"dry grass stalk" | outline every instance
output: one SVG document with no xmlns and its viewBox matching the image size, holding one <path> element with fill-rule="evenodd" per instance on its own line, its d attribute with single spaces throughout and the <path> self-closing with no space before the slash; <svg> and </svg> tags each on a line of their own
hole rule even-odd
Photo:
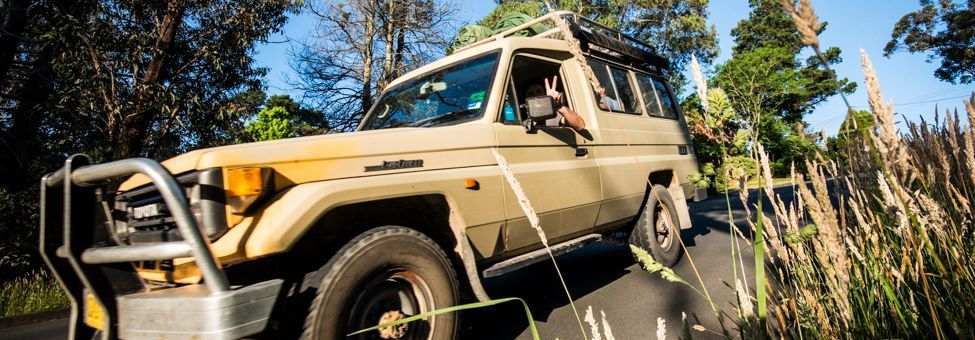
<svg viewBox="0 0 975 340">
<path fill-rule="evenodd" d="M 698 97 L 706 115 L 709 110 L 708 88 L 699 63 L 695 55 L 691 54 L 691 69 L 694 81 L 696 85 Z"/>
<path fill-rule="evenodd" d="M 504 177 L 517 197 L 518 202 L 534 230 L 535 230 L 547 252 L 554 266 L 574 314 L 578 323 L 584 339 L 588 340 L 580 317 L 560 269 L 549 246 L 547 237 L 544 231 L 540 226 L 540 221 L 520 183 L 514 175 L 505 158 L 500 154 L 496 148 L 492 148 L 491 150 Z"/>
<path fill-rule="evenodd" d="M 584 74 L 589 81 L 591 86 L 596 93 L 600 92 L 601 88 L 600 82 L 587 62 L 581 48 L 580 42 L 573 35 L 568 25 L 563 18 L 559 17 L 552 18 L 559 29 L 564 39 L 567 43 L 571 53 L 582 69 Z M 554 12 L 555 10 L 554 6 L 549 1 L 544 2 L 549 12 Z"/>
<path fill-rule="evenodd" d="M 868 54 L 861 48 L 861 65 L 864 73 L 869 105 L 876 121 L 877 135 L 870 134 L 884 163 L 897 165 L 892 169 L 903 175 L 907 170 L 907 157 L 906 152 L 900 142 L 900 136 L 896 129 L 895 112 L 891 103 L 884 101 L 878 78 Z"/>
<path fill-rule="evenodd" d="M 802 38 L 803 43 L 810 46 L 818 47 L 818 34 L 821 26 L 809 0 L 800 0 L 798 8 L 795 5 L 794 0 L 780 0 L 786 11 L 792 18 Z"/>
</svg>

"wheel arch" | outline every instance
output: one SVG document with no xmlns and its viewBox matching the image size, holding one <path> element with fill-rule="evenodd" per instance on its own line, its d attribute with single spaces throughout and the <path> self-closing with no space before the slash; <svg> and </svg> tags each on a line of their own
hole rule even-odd
<svg viewBox="0 0 975 340">
<path fill-rule="evenodd" d="M 454 267 L 463 288 L 464 292 L 480 300 L 488 299 L 480 283 L 473 252 L 466 236 L 466 225 L 455 202 L 445 193 L 424 193 L 382 198 L 342 204 L 326 208 L 287 252 L 292 253 L 306 253 L 327 244 L 329 248 L 338 248 L 356 236 L 373 228 L 389 225 L 400 226 L 416 230 L 431 238 L 445 251 Z"/>
<path fill-rule="evenodd" d="M 657 169 L 648 174 L 644 198 L 639 211 L 643 211 L 652 189 L 653 185 L 660 185 L 665 187 L 671 195 L 677 212 L 679 223 L 681 229 L 687 229 L 691 228 L 691 221 L 684 191 L 677 176 L 677 172 L 673 169 Z"/>
</svg>

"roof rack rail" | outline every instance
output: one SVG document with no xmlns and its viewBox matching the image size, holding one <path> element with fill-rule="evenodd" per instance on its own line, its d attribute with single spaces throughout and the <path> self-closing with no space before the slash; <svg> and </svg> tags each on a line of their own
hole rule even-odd
<svg viewBox="0 0 975 340">
<path fill-rule="evenodd" d="M 645 63 L 665 70 L 669 68 L 669 60 L 658 55 L 653 47 L 641 40 L 604 25 L 575 12 L 562 10 L 549 13 L 476 42 L 456 49 L 454 53 L 506 38 L 539 23 L 550 22 L 554 25 L 556 18 L 561 18 L 566 20 L 574 36 L 578 39 L 585 50 L 590 53 L 595 52 L 606 55 L 641 63 Z M 538 38 L 549 38 L 560 32 L 559 27 L 554 27 L 546 31 L 532 36 Z"/>
</svg>

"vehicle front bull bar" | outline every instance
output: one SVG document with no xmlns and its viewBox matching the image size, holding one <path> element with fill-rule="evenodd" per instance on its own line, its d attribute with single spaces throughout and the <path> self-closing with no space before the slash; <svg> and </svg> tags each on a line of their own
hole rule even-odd
<svg viewBox="0 0 975 340">
<path fill-rule="evenodd" d="M 41 179 L 40 250 L 42 257 L 72 301 L 69 338 L 90 339 L 100 333 L 102 339 L 148 336 L 174 338 L 193 337 L 232 338 L 247 335 L 263 329 L 282 281 L 272 280 L 248 286 L 231 287 L 218 259 L 212 253 L 209 242 L 193 216 L 183 190 L 172 174 L 156 161 L 144 158 L 125 159 L 101 164 L 93 164 L 87 155 L 77 154 L 68 158 L 62 168 Z M 170 212 L 183 241 L 130 245 L 120 244 L 114 237 L 112 209 L 106 198 L 109 180 L 137 174 L 146 175 L 157 189 Z M 150 290 L 131 262 L 153 261 L 192 257 L 202 276 L 203 284 Z M 94 324 L 82 314 L 92 308 L 100 308 L 103 318 Z"/>
</svg>

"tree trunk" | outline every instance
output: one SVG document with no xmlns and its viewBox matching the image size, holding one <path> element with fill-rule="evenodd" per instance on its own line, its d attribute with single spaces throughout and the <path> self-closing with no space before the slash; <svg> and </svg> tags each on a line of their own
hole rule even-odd
<svg viewBox="0 0 975 340">
<path fill-rule="evenodd" d="M 138 156 L 144 151 L 146 137 L 154 119 L 161 110 L 158 106 L 151 104 L 153 92 L 150 88 L 162 84 L 169 75 L 164 71 L 169 61 L 176 37 L 183 19 L 184 9 L 180 0 L 168 0 L 165 13 L 159 28 L 159 34 L 156 41 L 154 54 L 141 81 L 140 87 L 135 96 L 134 104 L 130 110 L 124 114 L 119 127 L 109 127 L 109 131 L 117 134 L 113 140 L 113 159 L 120 159 Z"/>
<path fill-rule="evenodd" d="M 383 77 L 380 82 L 379 87 L 384 87 L 393 79 L 394 55 L 394 44 L 393 40 L 397 29 L 397 25 L 399 22 L 396 17 L 397 13 L 397 4 L 396 0 L 388 0 L 386 12 L 384 13 L 383 36 L 385 48 L 383 62 Z"/>
<path fill-rule="evenodd" d="M 366 40 L 363 45 L 358 48 L 362 48 L 363 73 L 363 77 L 361 97 L 361 109 L 359 114 L 362 115 L 372 107 L 372 94 L 371 90 L 373 78 L 373 48 L 375 33 L 375 27 L 377 7 L 375 2 L 369 4 L 368 13 L 366 17 L 364 35 Z"/>
</svg>

